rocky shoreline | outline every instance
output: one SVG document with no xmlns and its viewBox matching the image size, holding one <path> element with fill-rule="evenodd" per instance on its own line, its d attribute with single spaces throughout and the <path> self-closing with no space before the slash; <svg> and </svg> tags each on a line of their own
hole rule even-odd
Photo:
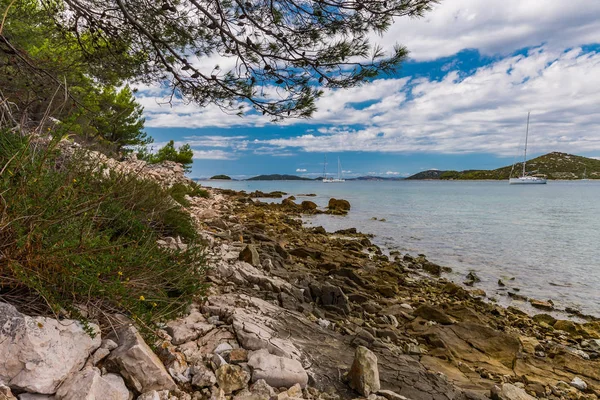
<svg viewBox="0 0 600 400">
<path fill-rule="evenodd" d="M 478 291 L 470 291 L 439 276 L 443 269 L 422 256 L 386 255 L 367 236 L 354 229 L 332 232 L 303 226 L 302 215 L 320 212 L 346 213 L 351 205 L 335 200 L 330 210 L 321 210 L 307 203 L 299 204 L 289 198 L 281 204 L 265 203 L 244 193 L 210 188 L 210 198 L 189 197 L 190 211 L 206 244 L 207 279 L 211 284 L 205 299 L 194 304 L 185 317 L 165 324 L 158 332 L 158 340 L 149 347 L 127 319 L 103 338 L 95 325 L 88 326 L 97 334 L 91 338 L 79 322 L 25 316 L 9 305 L 0 304 L 0 399 L 63 399 L 220 400 L 349 399 L 361 397 L 371 400 L 432 399 L 531 399 L 597 399 L 600 392 L 600 323 L 594 320 L 581 324 L 540 313 L 532 317 L 513 307 L 505 308 L 483 301 Z M 165 238 L 164 246 L 183 246 L 176 238 Z"/>
</svg>

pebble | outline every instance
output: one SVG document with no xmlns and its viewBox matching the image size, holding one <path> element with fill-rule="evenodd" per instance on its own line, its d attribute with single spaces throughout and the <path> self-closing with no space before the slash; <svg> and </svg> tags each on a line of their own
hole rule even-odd
<svg viewBox="0 0 600 400">
<path fill-rule="evenodd" d="M 215 348 L 214 353 L 216 354 L 220 354 L 224 352 L 233 350 L 233 347 L 228 343 L 221 343 Z"/>
<path fill-rule="evenodd" d="M 317 324 L 322 327 L 326 329 L 330 327 L 331 323 L 331 322 L 325 319 L 320 318 L 317 320 Z"/>
<path fill-rule="evenodd" d="M 571 386 L 581 391 L 583 391 L 587 390 L 587 383 L 577 376 L 573 378 L 573 379 L 570 383 Z"/>
</svg>

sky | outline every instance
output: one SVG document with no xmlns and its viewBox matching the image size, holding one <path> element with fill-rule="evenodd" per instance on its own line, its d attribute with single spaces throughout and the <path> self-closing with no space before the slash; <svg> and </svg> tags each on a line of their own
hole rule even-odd
<svg viewBox="0 0 600 400">
<path fill-rule="evenodd" d="M 145 108 L 146 130 L 155 140 L 155 149 L 172 139 L 178 145 L 189 143 L 194 150 L 194 163 L 190 177 L 203 178 L 222 173 L 240 179 L 262 174 L 278 173 L 314 177 L 323 175 L 324 158 L 328 159 L 328 172 L 335 172 L 338 156 L 346 177 L 369 175 L 404 177 L 427 169 L 492 169 L 513 163 L 522 154 L 528 110 L 531 114 L 528 153 L 535 157 L 553 150 L 600 158 L 600 17 L 600 0 L 443 0 L 422 19 L 400 19 L 382 36 L 373 36 L 372 41 L 390 50 L 396 42 L 410 49 L 409 60 L 393 75 L 382 76 L 362 86 L 345 90 L 327 90 L 317 102 L 318 110 L 310 120 L 288 120 L 275 124 L 259 114 L 241 117 L 224 113 L 214 105 L 202 108 L 176 100 L 169 106 L 159 88 L 138 85 L 137 99 Z M 220 60 L 222 69 L 227 66 L 228 60 Z M 212 68 L 216 60 L 205 60 Z"/>
</svg>

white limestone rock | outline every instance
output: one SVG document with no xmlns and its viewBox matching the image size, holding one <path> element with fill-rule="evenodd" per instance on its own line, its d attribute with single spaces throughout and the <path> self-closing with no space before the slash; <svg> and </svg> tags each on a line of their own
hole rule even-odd
<svg viewBox="0 0 600 400">
<path fill-rule="evenodd" d="M 570 387 L 571 386 L 581 391 L 583 391 L 587 390 L 587 383 L 581 379 L 582 378 L 576 376 L 573 379 L 570 383 Z"/>
<path fill-rule="evenodd" d="M 497 386 L 494 386 L 491 391 L 491 398 L 495 400 L 535 400 L 535 397 L 527 394 L 525 390 L 514 385 L 509 383 L 504 383 L 501 387 Z"/>
<path fill-rule="evenodd" d="M 71 320 L 65 320 L 59 321 L 51 318 L 26 316 L 20 313 L 11 305 L 4 303 L 0 303 L 0 353 L 4 361 L 0 363 L 0 381 L 6 382 L 10 388 L 41 394 L 51 394 L 55 393 L 59 385 L 69 376 L 82 368 L 90 354 L 100 346 L 101 340 L 98 327 L 93 324 L 89 325 L 96 334 L 93 339 L 85 330 L 81 323 Z"/>
<path fill-rule="evenodd" d="M 308 376 L 306 372 L 299 361 L 289 358 L 276 356 L 271 354 L 265 349 L 253 352 L 249 356 L 248 364 L 253 370 L 252 377 L 252 381 L 255 382 L 262 379 L 269 385 L 275 387 L 284 387 L 288 388 L 298 384 L 304 388 L 308 382 Z"/>
<path fill-rule="evenodd" d="M 141 393 L 149 392 L 153 390 L 159 391 L 164 390 L 171 390 L 175 389 L 176 385 L 160 360 L 153 352 L 133 326 L 129 326 L 123 328 L 118 331 L 118 347 L 106 358 L 106 366 L 111 369 L 120 373 L 125 379 L 130 387 Z"/>
<path fill-rule="evenodd" d="M 86 368 L 70 377 L 61 385 L 56 394 L 56 400 L 97 400 L 101 399 L 110 400 L 130 400 L 134 397 L 128 390 L 121 376 L 114 374 L 107 374 L 102 376 L 99 369 L 95 368 Z"/>
</svg>

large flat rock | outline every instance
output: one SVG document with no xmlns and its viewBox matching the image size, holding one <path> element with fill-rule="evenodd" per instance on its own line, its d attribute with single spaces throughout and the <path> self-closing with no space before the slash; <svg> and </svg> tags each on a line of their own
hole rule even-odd
<svg viewBox="0 0 600 400">
<path fill-rule="evenodd" d="M 0 303 L 0 381 L 6 382 L 10 388 L 41 394 L 51 394 L 55 393 L 59 385 L 70 375 L 80 370 L 91 353 L 100 346 L 101 340 L 98 327 L 90 323 L 90 326 L 97 334 L 93 339 L 79 322 L 71 320 L 63 320 L 59 321 L 51 318 L 26 316 L 20 313 L 12 306 L 5 303 Z"/>
</svg>

